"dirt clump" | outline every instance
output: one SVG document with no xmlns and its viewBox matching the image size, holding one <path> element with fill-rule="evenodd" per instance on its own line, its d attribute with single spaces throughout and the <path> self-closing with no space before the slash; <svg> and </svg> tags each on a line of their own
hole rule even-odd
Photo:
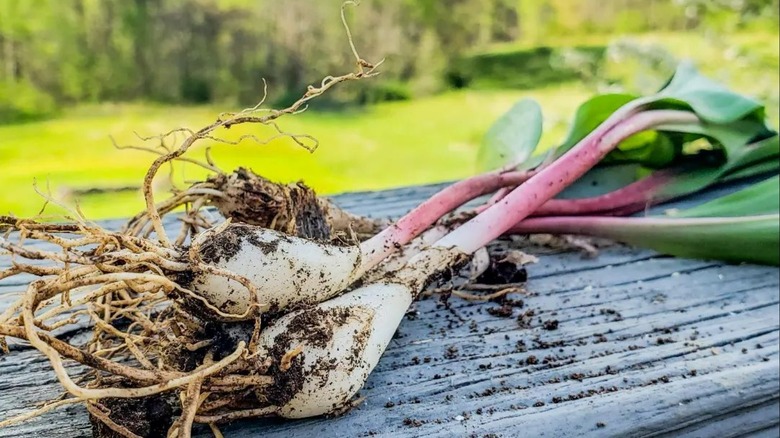
<svg viewBox="0 0 780 438">
<path fill-rule="evenodd" d="M 224 217 L 243 223 L 276 230 L 291 235 L 321 241 L 330 241 L 337 242 L 354 236 L 361 240 L 377 233 L 387 224 L 383 221 L 356 216 L 344 211 L 326 199 L 318 197 L 315 191 L 301 182 L 286 184 L 275 183 L 245 168 L 239 168 L 232 173 L 215 175 L 207 180 L 226 196 L 212 198 L 211 202 Z"/>
<path fill-rule="evenodd" d="M 475 280 L 477 283 L 491 285 L 502 285 L 522 283 L 526 282 L 528 277 L 526 269 L 522 266 L 528 261 L 519 255 L 519 251 L 510 250 L 505 252 L 491 253 L 490 263 L 487 269 L 479 276 Z"/>
<path fill-rule="evenodd" d="M 164 438 L 175 419 L 182 411 L 174 393 L 164 393 L 146 397 L 127 399 L 123 398 L 101 399 L 100 404 L 109 410 L 108 417 L 115 423 L 126 428 L 137 435 L 147 438 Z M 94 438 L 124 438 L 121 434 L 117 433 L 96 417 L 90 413 L 90 420 Z"/>
</svg>

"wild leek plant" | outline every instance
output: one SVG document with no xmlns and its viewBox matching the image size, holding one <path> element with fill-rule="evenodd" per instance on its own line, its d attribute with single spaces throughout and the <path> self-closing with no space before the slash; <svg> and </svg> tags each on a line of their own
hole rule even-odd
<svg viewBox="0 0 780 438">
<path fill-rule="evenodd" d="M 679 75 L 659 95 L 664 97 L 638 99 L 622 106 L 575 145 L 562 153 L 501 199 L 412 258 L 406 266 L 389 277 L 319 304 L 315 308 L 323 318 L 336 322 L 347 308 L 360 314 L 345 325 L 338 348 L 319 348 L 302 362 L 306 378 L 293 398 L 274 412 L 290 416 L 309 416 L 331 412 L 346 403 L 362 385 L 391 339 L 407 308 L 420 292 L 432 274 L 451 267 L 510 229 L 586 173 L 612 152 L 620 142 L 635 134 L 652 128 L 687 134 L 690 125 L 710 129 L 731 125 L 743 119 L 751 120 L 759 110 L 751 101 L 717 87 L 702 89 L 696 75 L 690 75 L 684 82 L 686 70 L 682 70 L 682 80 Z M 302 310 L 284 316 L 266 333 L 267 345 L 277 345 L 281 338 L 291 346 L 304 341 L 308 333 L 301 329 L 296 330 L 295 322 L 310 310 Z M 757 137 L 771 135 L 761 123 L 761 131 L 745 137 L 752 141 Z M 747 230 L 751 233 L 760 228 L 762 232 L 753 234 L 753 239 L 765 239 L 767 226 Z M 728 114 L 712 111 L 709 104 L 731 109 Z M 332 367 L 333 363 L 351 363 L 347 369 Z M 381 324 L 371 323 L 381 319 Z M 714 209 L 711 205 L 702 208 Z"/>
<path fill-rule="evenodd" d="M 49 359 L 61 384 L 73 396 L 41 409 L 48 409 L 68 403 L 86 403 L 93 417 L 115 433 L 127 435 L 128 426 L 117 424 L 106 405 L 120 399 L 155 401 L 173 406 L 182 415 L 168 429 L 171 436 L 188 436 L 192 422 L 214 424 L 239 418 L 272 415 L 294 418 L 333 413 L 345 408 L 376 365 L 411 303 L 436 273 L 454 269 L 499 236 L 514 231 L 588 232 L 564 221 L 578 218 L 560 213 L 625 212 L 644 205 L 660 192 L 665 199 L 687 194 L 713 183 L 778 168 L 776 136 L 764 123 L 762 106 L 698 75 L 689 65 L 683 65 L 664 89 L 652 96 L 605 95 L 593 99 L 580 108 L 568 139 L 546 156 L 532 154 L 539 137 L 541 116 L 526 118 L 514 113 L 491 130 L 482 157 L 486 173 L 451 185 L 369 240 L 339 245 L 285 233 L 298 227 L 297 223 L 274 230 L 236 221 L 201 228 L 191 241 L 167 238 L 160 216 L 172 205 L 155 203 L 150 183 L 160 166 L 183 155 L 194 142 L 212 135 L 214 127 L 246 122 L 269 123 L 275 120 L 239 113 L 194 133 L 178 149 L 156 160 L 146 177 L 147 212 L 124 232 L 111 232 L 85 222 L 54 224 L 0 217 L 0 229 L 17 232 L 18 242 L 0 238 L 0 249 L 14 256 L 16 264 L 0 273 L 0 279 L 25 273 L 37 277 L 15 304 L 0 315 L 0 335 L 26 339 Z M 402 267 L 369 278 L 364 275 L 445 215 L 473 197 L 504 188 L 493 202 L 417 252 Z M 93 341 L 77 347 L 54 337 L 55 330 L 76 323 L 76 313 L 95 323 Z M 686 225 L 721 227 L 727 221 L 743 220 L 747 232 L 766 226 L 747 219 L 726 219 L 718 203 L 701 206 L 717 219 L 699 218 L 703 210 L 694 210 Z M 85 384 L 71 378 L 62 362 L 66 357 L 98 370 L 100 378 Z M 563 199 L 588 185 L 583 181 L 596 174 L 614 184 L 609 190 Z M 225 197 L 230 191 L 199 185 L 183 198 L 203 193 Z M 363 78 L 372 71 L 358 56 L 359 71 L 341 80 Z M 616 238 L 629 240 L 645 231 L 636 225 Z M 738 249 L 729 251 L 728 260 L 748 260 Z M 47 252 L 33 242 L 51 243 L 62 250 Z M 303 102 L 332 83 L 333 79 L 303 96 Z M 615 175 L 628 169 L 643 171 L 618 180 Z M 536 111 L 533 104 L 523 103 L 513 111 Z M 663 251 L 679 252 L 673 237 Z M 191 227 L 197 218 L 185 215 L 184 227 Z M 751 211 L 762 222 L 766 212 Z M 166 397 L 164 393 L 176 390 L 179 397 Z M 555 216 L 533 218 L 546 212 Z"/>
<path fill-rule="evenodd" d="M 734 175 L 744 176 L 777 161 L 777 136 L 763 122 L 763 106 L 750 99 L 730 91 L 700 75 L 689 64 L 683 64 L 665 88 L 653 96 L 631 98 L 625 95 L 607 95 L 592 99 L 579 109 L 568 139 L 547 158 L 523 161 L 535 147 L 541 130 L 522 123 L 523 131 L 517 130 L 518 111 L 532 114 L 527 119 L 542 122 L 533 105 L 522 103 L 498 122 L 487 137 L 502 140 L 491 143 L 483 154 L 490 166 L 501 168 L 460 182 L 444 190 L 377 235 L 355 246 L 330 246 L 278 235 L 263 229 L 250 230 L 238 225 L 204 233 L 205 249 L 231 241 L 260 242 L 260 246 L 245 244 L 240 250 L 214 261 L 215 273 L 202 270 L 192 277 L 189 286 L 214 306 L 230 314 L 251 317 L 247 310 L 252 301 L 265 303 L 262 311 L 279 311 L 290 306 L 315 303 L 336 295 L 444 215 L 472 198 L 503 186 L 520 185 L 513 193 L 500 201 L 506 207 L 486 209 L 461 228 L 443 239 L 439 246 L 454 245 L 469 253 L 476 251 L 526 217 L 545 214 L 628 213 L 643 208 L 654 199 L 664 200 L 682 196 Z M 659 169 L 647 177 L 628 183 L 615 192 L 590 199 L 570 200 L 553 200 L 559 193 L 572 186 L 576 190 L 578 180 L 599 164 L 611 165 L 598 169 L 610 178 L 616 169 L 623 171 L 627 165 Z M 248 280 L 258 298 L 252 298 L 252 289 L 223 273 L 228 271 Z M 267 244 L 287 248 L 277 253 L 266 251 Z M 518 141 L 503 131 L 524 136 Z"/>
<path fill-rule="evenodd" d="M 559 198 L 538 209 L 533 215 L 560 214 L 577 214 L 616 211 L 622 213 L 641 210 L 647 206 L 693 193 L 716 183 L 768 172 L 776 172 L 779 167 L 780 147 L 776 133 L 766 125 L 763 104 L 733 92 L 697 72 L 693 65 L 686 62 L 681 64 L 667 85 L 654 95 L 644 97 L 627 94 L 606 94 L 593 97 L 578 108 L 566 139 L 562 143 L 545 154 L 532 155 L 538 144 L 542 127 L 541 109 L 532 101 L 521 101 L 496 123 L 482 145 L 478 161 L 482 169 L 519 164 L 519 169 L 533 169 L 555 159 L 588 137 L 597 136 L 636 113 L 654 109 L 680 109 L 692 111 L 698 118 L 691 123 L 678 123 L 644 131 L 624 141 L 585 176 L 565 189 Z M 518 131 L 506 126 L 506 120 L 532 120 L 533 124 L 524 126 L 525 130 Z M 607 197 L 560 203 L 559 199 L 589 198 L 609 194 Z"/>
<path fill-rule="evenodd" d="M 733 219 L 718 222 L 713 219 L 692 220 L 639 219 L 621 220 L 604 216 L 623 216 L 643 210 L 650 206 L 691 194 L 718 183 L 769 174 L 776 174 L 779 168 L 780 146 L 777 134 L 766 125 L 763 105 L 734 93 L 697 73 L 690 64 L 682 64 L 666 87 L 653 96 L 637 98 L 626 95 L 604 95 L 593 98 L 579 108 L 567 140 L 547 154 L 527 159 L 520 165 L 530 169 L 544 162 L 559 163 L 577 143 L 585 142 L 612 124 L 618 126 L 628 120 L 664 109 L 689 110 L 695 117 L 690 122 L 662 124 L 625 140 L 596 166 L 564 190 L 558 198 L 547 201 L 531 213 L 539 219 L 530 219 L 513 226 L 512 232 L 548 232 L 599 235 L 653 248 L 675 255 L 773 264 L 777 264 L 777 239 L 766 239 L 777 211 L 776 207 L 757 218 L 750 204 L 733 204 L 726 199 L 724 205 L 734 206 L 726 214 Z M 537 141 L 528 141 L 528 136 L 538 140 L 541 127 L 538 107 L 526 102 L 518 105 L 506 117 L 520 117 L 517 109 L 522 109 L 529 119 L 539 121 L 532 133 L 499 143 L 485 142 L 480 155 L 482 163 L 500 164 L 502 157 L 529 156 Z M 747 190 L 739 197 L 758 200 L 770 193 L 778 181 L 771 179 L 752 190 Z M 766 252 L 755 253 L 752 246 L 727 245 L 731 239 L 765 241 Z M 675 239 L 675 233 L 685 230 L 684 224 L 691 225 L 691 235 L 710 243 L 691 245 L 691 239 Z M 741 222 L 747 227 L 738 229 L 715 225 Z M 667 239 L 658 225 L 667 223 L 678 225 L 668 229 Z M 693 209 L 690 214 L 699 215 L 701 210 Z M 762 203 L 770 208 L 772 203 Z"/>
<path fill-rule="evenodd" d="M 532 218 L 519 223 L 511 229 L 510 233 L 532 233 L 577 234 L 609 238 L 678 256 L 775 265 L 780 264 L 780 182 L 777 175 L 736 192 L 696 206 L 681 210 L 669 210 L 666 215 L 635 217 L 584 216 L 555 216 Z"/>
</svg>

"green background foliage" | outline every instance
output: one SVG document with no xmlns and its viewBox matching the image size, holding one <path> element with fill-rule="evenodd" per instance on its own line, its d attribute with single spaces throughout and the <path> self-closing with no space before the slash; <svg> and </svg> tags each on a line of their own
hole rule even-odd
<svg viewBox="0 0 780 438">
<path fill-rule="evenodd" d="M 767 116 L 777 127 L 778 87 L 778 0 L 467 0 L 363 0 L 359 8 L 348 8 L 349 23 L 361 56 L 372 61 L 387 58 L 379 78 L 339 86 L 303 114 L 280 121 L 287 131 L 311 134 L 320 140 L 320 149 L 312 155 L 282 139 L 266 145 L 220 146 L 213 151 L 218 164 L 227 171 L 244 164 L 280 182 L 302 179 L 324 193 L 441 181 L 473 174 L 478 146 L 491 123 L 521 98 L 535 98 L 543 107 L 544 125 L 540 149 L 562 142 L 575 109 L 592 94 L 606 92 L 651 94 L 659 89 L 681 59 L 692 57 L 703 73 L 767 104 Z M 121 144 L 143 144 L 134 134 L 153 135 L 182 126 L 197 128 L 211 122 L 221 112 L 255 104 L 263 96 L 263 78 L 268 82 L 268 105 L 285 105 L 326 75 L 350 72 L 353 64 L 339 16 L 340 0 L 0 0 L 0 185 L 0 213 L 35 214 L 43 202 L 32 189 L 33 178 L 67 203 L 78 201 L 90 218 L 124 216 L 142 208 L 136 186 L 153 157 L 148 153 L 111 148 L 110 135 Z M 177 182 L 204 176 L 197 169 L 175 167 Z M 244 133 L 271 134 L 255 128 L 240 128 L 226 134 L 233 139 Z M 122 191 L 94 194 L 87 190 L 95 187 Z"/>
</svg>

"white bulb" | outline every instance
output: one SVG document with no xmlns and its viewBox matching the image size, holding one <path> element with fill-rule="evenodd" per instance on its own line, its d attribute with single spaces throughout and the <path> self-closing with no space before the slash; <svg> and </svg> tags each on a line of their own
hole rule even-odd
<svg viewBox="0 0 780 438">
<path fill-rule="evenodd" d="M 360 252 L 357 246 L 340 247 L 288 235 L 267 229 L 245 225 L 233 224 L 215 234 L 205 234 L 198 238 L 201 242 L 200 255 L 205 263 L 245 278 L 258 290 L 258 300 L 263 311 L 277 311 L 293 305 L 313 304 L 327 299 L 340 292 L 355 280 L 353 276 L 360 265 Z M 212 273 L 197 272 L 189 283 L 188 287 L 223 312 L 242 315 L 252 301 L 249 290 L 238 282 Z"/>
<path fill-rule="evenodd" d="M 292 360 L 292 365 L 285 371 L 279 371 L 276 376 L 277 381 L 290 381 L 280 392 L 289 391 L 289 399 L 283 401 L 277 412 L 280 416 L 291 418 L 302 418 L 332 413 L 346 404 L 364 384 L 385 350 L 412 301 L 412 292 L 408 287 L 398 284 L 375 283 L 355 290 L 322 303 L 312 308 L 296 311 L 282 317 L 262 332 L 260 344 L 270 351 L 276 351 L 277 355 L 300 348 L 300 355 Z M 296 384 L 293 375 L 302 376 Z M 278 363 L 283 358 L 273 357 Z M 291 373 L 288 377 L 282 373 Z"/>
</svg>

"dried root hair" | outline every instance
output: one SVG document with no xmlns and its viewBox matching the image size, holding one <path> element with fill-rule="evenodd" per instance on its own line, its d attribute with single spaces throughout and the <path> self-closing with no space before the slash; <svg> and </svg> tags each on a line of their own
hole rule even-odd
<svg viewBox="0 0 780 438">
<path fill-rule="evenodd" d="M 160 148 L 132 145 L 115 147 L 144 150 L 158 155 L 144 177 L 142 189 L 147 208 L 128 223 L 125 233 L 137 236 L 150 237 L 153 231 L 163 247 L 172 247 L 176 244 L 181 244 L 194 233 L 210 227 L 213 223 L 203 214 L 202 208 L 209 204 L 222 205 L 221 212 L 228 218 L 234 211 L 242 220 L 241 210 L 246 208 L 248 203 L 236 210 L 234 201 L 230 201 L 230 191 L 236 187 L 230 184 L 232 175 L 247 174 L 240 170 L 229 176 L 219 169 L 211 158 L 207 147 L 205 161 L 194 159 L 185 155 L 195 144 L 203 140 L 210 140 L 219 144 L 235 145 L 247 140 L 260 144 L 266 144 L 278 138 L 287 138 L 312 153 L 318 146 L 318 141 L 310 135 L 286 132 L 276 122 L 281 116 L 298 114 L 306 110 L 309 101 L 323 94 L 339 83 L 372 77 L 379 74 L 377 70 L 384 60 L 374 64 L 367 61 L 358 54 L 345 15 L 346 5 L 356 6 L 359 2 L 345 1 L 341 8 L 341 18 L 357 67 L 356 71 L 338 76 L 326 76 L 318 86 L 309 85 L 303 96 L 286 108 L 279 110 L 262 108 L 267 95 L 266 91 L 258 104 L 235 113 L 222 113 L 215 122 L 197 131 L 185 128 L 178 128 L 163 134 L 151 137 L 138 137 L 145 141 L 155 140 L 159 142 Z M 186 190 L 176 190 L 172 196 L 159 204 L 155 202 L 153 183 L 156 175 L 163 166 L 175 161 L 183 161 L 203 167 L 215 175 L 207 180 L 194 184 Z M 281 231 L 291 228 L 295 229 L 300 225 L 292 218 L 279 217 L 293 210 L 306 210 L 308 203 L 300 201 L 310 196 L 310 189 L 296 185 L 289 187 L 277 185 L 276 191 L 300 189 L 303 194 L 298 202 L 290 199 L 288 208 L 279 208 L 278 214 L 266 214 L 261 217 L 258 224 L 263 226 L 274 225 Z M 222 128 L 228 129 L 239 124 L 259 124 L 271 127 L 276 133 L 268 138 L 262 139 L 250 134 L 231 140 L 217 136 L 217 131 Z M 161 217 L 182 206 L 186 207 L 179 236 L 172 243 L 167 235 Z M 373 230 L 377 226 L 369 221 L 365 223 L 331 205 L 319 205 L 329 211 L 337 226 L 345 221 Z M 166 147 L 165 140 L 182 134 L 186 137 L 177 148 Z M 268 185 L 258 176 L 256 180 L 259 184 Z"/>
<path fill-rule="evenodd" d="M 175 241 L 175 246 L 180 246 L 204 230 L 213 227 L 215 222 L 222 218 L 275 230 L 300 237 L 317 240 L 354 243 L 371 237 L 389 224 L 384 220 L 358 216 L 345 211 L 327 199 L 317 196 L 316 192 L 301 182 L 286 184 L 275 183 L 245 168 L 240 168 L 228 174 L 220 172 L 208 177 L 205 181 L 195 183 L 185 190 L 178 191 L 156 206 L 161 217 L 184 208 L 184 214 L 177 217 L 181 224 L 180 232 Z M 148 238 L 154 232 L 150 215 L 145 211 L 133 217 L 125 227 L 126 234 Z M 215 207 L 220 216 L 215 217 L 205 210 L 207 206 Z"/>
<path fill-rule="evenodd" d="M 342 5 L 342 18 L 358 70 L 339 76 L 327 76 L 316 86 L 309 86 L 304 95 L 287 108 L 279 110 L 262 108 L 265 98 L 256 105 L 234 113 L 222 113 L 215 122 L 197 131 L 181 128 L 154 137 L 163 147 L 128 146 L 158 154 L 146 173 L 142 187 L 147 210 L 132 219 L 124 230 L 113 232 L 88 222 L 78 209 L 71 211 L 66 223 L 0 216 L 0 257 L 10 260 L 10 266 L 0 271 L 0 280 L 13 277 L 28 285 L 13 304 L 0 314 L 0 346 L 7 354 L 14 345 L 5 338 L 22 339 L 46 356 L 67 394 L 33 411 L 0 422 L 0 428 L 33 418 L 65 405 L 84 402 L 94 421 L 121 437 L 138 435 L 111 415 L 110 400 L 139 399 L 173 393 L 179 415 L 168 428 L 168 437 L 189 437 L 193 423 L 206 423 L 220 436 L 216 423 L 234 419 L 274 414 L 275 407 L 258 399 L 264 388 L 274 385 L 274 379 L 267 373 L 271 363 L 257 345 L 262 322 L 258 316 L 242 329 L 240 339 L 230 339 L 217 325 L 181 309 L 176 300 L 183 297 L 199 300 L 212 311 L 226 319 L 238 316 L 224 313 L 178 283 L 179 276 L 203 270 L 235 280 L 252 289 L 250 282 L 230 272 L 219 270 L 199 260 L 197 244 L 186 248 L 187 238 L 215 225 L 203 207 L 224 202 L 232 195 L 230 181 L 243 171 L 225 175 L 213 162 L 207 151 L 205 162 L 184 155 L 197 143 L 205 139 L 224 144 L 236 144 L 247 139 L 261 144 L 283 136 L 312 152 L 318 141 L 309 135 L 287 133 L 276 123 L 280 117 L 304 112 L 307 103 L 339 83 L 376 76 L 379 64 L 368 63 L 357 54 L 345 17 Z M 175 161 L 194 163 L 214 173 L 213 177 L 184 189 L 157 203 L 152 182 L 162 167 Z M 242 124 L 259 124 L 272 127 L 276 134 L 266 140 L 249 134 L 232 141 L 218 137 L 218 130 Z M 297 209 L 286 206 L 270 217 L 272 222 L 297 233 L 306 228 Z M 180 236 L 170 240 L 161 217 L 185 205 Z M 281 198 L 316 198 L 310 190 L 301 185 L 281 186 Z M 77 344 L 62 337 L 86 326 L 93 327 L 89 340 Z M 72 377 L 65 366 L 66 360 L 82 364 L 88 371 L 80 377 Z M 176 148 L 165 146 L 166 140 L 183 135 L 184 139 Z M 255 312 L 262 303 L 255 302 L 246 312 Z M 271 195 L 269 203 L 279 202 Z"/>
</svg>

